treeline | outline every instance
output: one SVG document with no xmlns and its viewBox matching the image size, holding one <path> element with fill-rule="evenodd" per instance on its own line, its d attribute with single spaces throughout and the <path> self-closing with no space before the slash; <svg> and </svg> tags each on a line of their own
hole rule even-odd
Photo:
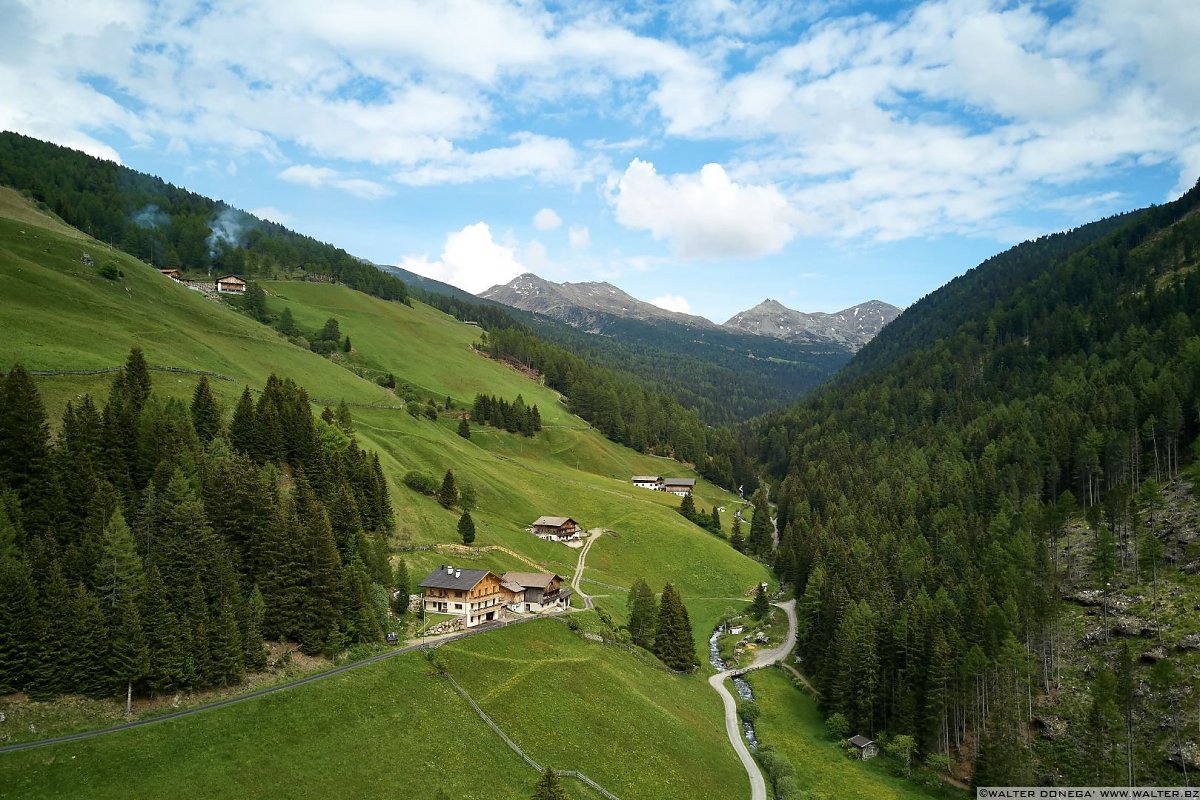
<svg viewBox="0 0 1200 800">
<path fill-rule="evenodd" d="M 141 350 L 134 349 L 101 408 L 87 395 L 67 404 L 57 435 L 53 436 L 35 383 L 18 364 L 3 380 L 0 419 L 0 692 L 24 691 L 39 699 L 72 692 L 96 696 L 231 684 L 266 664 L 263 639 L 298 641 L 306 653 L 337 653 L 350 643 L 379 640 L 386 624 L 391 587 L 407 594 L 407 577 L 391 574 L 386 539 L 393 515 L 377 456 L 358 448 L 346 406 L 314 419 L 306 393 L 290 380 L 271 377 L 256 402 L 247 387 L 227 424 L 205 378 L 199 380 L 191 404 L 155 396 Z"/>
<path fill-rule="evenodd" d="M 63 147 L 10 132 L 0 133 L 0 183 L 20 190 L 71 225 L 126 252 L 162 267 L 171 267 L 193 272 L 213 272 L 244 277 L 279 273 L 326 277 L 379 298 L 408 302 L 408 290 L 403 281 L 328 244 L 294 232 L 278 224 L 257 219 L 235 208 L 180 188 L 149 175 Z"/>
<path fill-rule="evenodd" d="M 626 626 L 632 642 L 653 652 L 668 667 L 677 671 L 690 671 L 699 664 L 696 654 L 692 628 L 689 616 L 681 596 L 672 583 L 665 583 L 660 601 L 643 578 L 638 578 L 631 588 L 628 600 L 629 621 Z"/>
<path fill-rule="evenodd" d="M 926 755 L 960 757 L 974 752 L 977 783 L 1028 786 L 1034 761 L 1027 730 L 1031 696 L 1057 690 L 1061 669 L 1059 583 L 1071 565 L 1059 557 L 1066 521 L 1077 507 L 1085 510 L 1094 540 L 1096 580 L 1134 580 L 1136 572 L 1112 569 L 1114 539 L 1123 555 L 1137 552 L 1135 513 L 1145 480 L 1173 477 L 1200 428 L 1200 232 L 1199 187 L 1172 204 L 1133 215 L 1117 230 L 1067 255 L 1051 248 L 1042 263 L 1023 267 L 1034 278 L 998 296 L 975 320 L 960 323 L 952 334 L 911 348 L 897 361 L 824 392 L 812 401 L 757 423 L 749 439 L 772 480 L 782 538 L 773 562 L 781 580 L 794 582 L 799 600 L 800 650 L 827 711 L 843 713 L 855 731 L 874 736 L 912 734 Z M 1121 729 L 1103 709 L 1063 762 L 1045 766 L 1066 782 L 1099 785 L 1092 767 L 1115 759 Z M 1099 676 L 1091 688 L 1093 701 L 1112 694 Z M 1138 776 L 1161 770 L 1160 760 L 1136 764 Z M 985 282 L 1010 262 L 1002 259 L 976 277 Z M 910 330 L 939 331 L 938 323 L 918 320 Z M 886 352 L 890 327 L 877 340 Z"/>
<path fill-rule="evenodd" d="M 536 404 L 531 406 L 526 404 L 520 393 L 511 404 L 502 398 L 498 398 L 480 393 L 475 398 L 471 412 L 471 419 L 478 424 L 486 424 L 515 433 L 532 436 L 543 428 L 540 412 Z"/>
</svg>

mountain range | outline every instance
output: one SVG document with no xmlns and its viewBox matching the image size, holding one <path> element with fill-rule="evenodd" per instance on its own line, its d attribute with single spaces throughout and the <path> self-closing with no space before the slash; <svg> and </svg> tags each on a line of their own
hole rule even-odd
<svg viewBox="0 0 1200 800">
<path fill-rule="evenodd" d="M 617 320 L 634 320 L 650 323 L 668 322 L 700 330 L 724 329 L 796 343 L 833 345 L 854 353 L 878 334 L 882 328 L 900 314 L 901 309 L 876 299 L 835 313 L 806 313 L 791 309 L 770 298 L 750 309 L 740 312 L 721 325 L 699 316 L 668 310 L 638 299 L 607 282 L 556 283 L 526 272 L 506 284 L 493 286 L 478 296 L 518 309 L 543 315 L 591 333 L 608 333 Z"/>
</svg>

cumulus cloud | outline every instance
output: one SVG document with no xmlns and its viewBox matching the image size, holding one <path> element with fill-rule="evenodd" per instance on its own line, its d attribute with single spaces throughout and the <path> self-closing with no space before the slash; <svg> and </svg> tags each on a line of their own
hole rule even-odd
<svg viewBox="0 0 1200 800">
<path fill-rule="evenodd" d="M 568 140 L 524 132 L 515 135 L 517 144 L 472 152 L 453 149 L 424 158 L 394 173 L 393 179 L 402 184 L 417 186 L 472 183 L 480 181 L 532 176 L 547 184 L 579 185 L 595 174 L 602 162 L 597 159 L 584 159 Z"/>
<path fill-rule="evenodd" d="M 578 226 L 572 225 L 568 231 L 568 240 L 571 247 L 575 249 L 586 249 L 591 243 L 589 228 L 585 225 Z"/>
<path fill-rule="evenodd" d="M 533 225 L 537 230 L 545 232 L 552 231 L 560 227 L 562 223 L 561 217 L 551 208 L 542 208 L 533 216 Z"/>
<path fill-rule="evenodd" d="M 277 175 L 282 180 L 315 188 L 332 187 L 364 199 L 374 200 L 389 196 L 392 192 L 381 184 L 366 179 L 348 178 L 332 168 L 316 166 L 308 164 L 290 166 Z"/>
<path fill-rule="evenodd" d="M 683 174 L 667 177 L 659 175 L 652 163 L 635 159 L 615 182 L 615 188 L 610 197 L 618 221 L 628 228 L 648 231 L 657 239 L 668 240 L 680 256 L 689 258 L 756 257 L 779 251 L 795 236 L 797 215 L 781 192 L 771 185 L 740 184 L 732 181 L 719 164 L 707 164 L 697 174 Z"/>
<path fill-rule="evenodd" d="M 686 298 L 680 295 L 665 294 L 649 301 L 651 304 L 663 309 L 679 313 L 690 314 L 691 310 L 690 304 Z"/>
<path fill-rule="evenodd" d="M 506 283 L 528 270 L 517 258 L 512 248 L 496 242 L 488 225 L 482 220 L 447 235 L 442 253 L 436 261 L 423 256 L 412 256 L 403 258 L 399 266 L 415 273 L 451 284 L 471 293 L 479 293 L 494 285 Z"/>
</svg>

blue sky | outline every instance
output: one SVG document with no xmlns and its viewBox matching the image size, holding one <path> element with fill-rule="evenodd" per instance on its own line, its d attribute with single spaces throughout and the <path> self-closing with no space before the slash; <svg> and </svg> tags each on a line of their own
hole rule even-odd
<svg viewBox="0 0 1200 800">
<path fill-rule="evenodd" d="M 314 2 L 28 2 L 0 1 L 0 127 L 84 149 L 285 224 L 377 262 L 398 264 L 476 292 L 529 270 L 556 281 L 610 280 L 640 298 L 721 321 L 769 296 L 804 311 L 833 311 L 871 298 L 905 306 L 985 258 L 1021 240 L 1176 196 L 1200 176 L 1200 16 L 1184 0 L 1105 0 L 1035 3 L 935 0 L 918 4 L 734 0 L 682 2 Z"/>
</svg>

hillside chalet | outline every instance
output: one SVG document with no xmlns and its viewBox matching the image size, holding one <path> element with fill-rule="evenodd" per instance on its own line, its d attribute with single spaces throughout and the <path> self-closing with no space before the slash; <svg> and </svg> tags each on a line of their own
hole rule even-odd
<svg viewBox="0 0 1200 800">
<path fill-rule="evenodd" d="M 182 276 L 180 269 L 159 269 L 158 271 L 163 275 L 177 281 L 182 281 Z"/>
<path fill-rule="evenodd" d="M 231 275 L 217 278 L 216 285 L 218 293 L 237 294 L 245 294 L 247 289 L 246 282 L 239 277 Z"/>
<path fill-rule="evenodd" d="M 579 539 L 579 527 L 575 520 L 568 517 L 541 516 L 531 525 L 531 531 L 540 538 L 547 540 L 558 541 Z"/>
<path fill-rule="evenodd" d="M 505 618 L 501 587 L 502 579 L 494 573 L 484 570 L 459 569 L 451 565 L 441 565 L 430 573 L 420 584 L 423 595 L 422 602 L 425 611 L 463 616 L 466 628 Z"/>
<path fill-rule="evenodd" d="M 692 493 L 696 483 L 695 479 L 685 478 L 666 478 L 659 476 L 632 476 L 632 482 L 635 487 L 668 492 L 681 497 Z"/>
<path fill-rule="evenodd" d="M 503 575 L 502 594 L 507 591 L 506 606 L 513 611 L 535 613 L 556 607 L 567 607 L 572 592 L 571 588 L 563 585 L 564 579 L 558 575 L 546 572 L 518 572 L 510 571 Z"/>
</svg>

